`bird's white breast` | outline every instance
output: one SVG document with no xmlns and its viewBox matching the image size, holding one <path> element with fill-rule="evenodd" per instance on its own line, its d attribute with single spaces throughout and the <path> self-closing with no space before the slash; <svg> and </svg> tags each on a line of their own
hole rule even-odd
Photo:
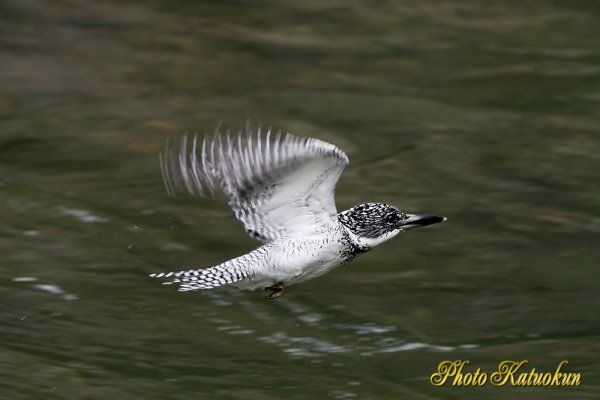
<svg viewBox="0 0 600 400">
<path fill-rule="evenodd" d="M 275 283 L 282 282 L 287 286 L 317 277 L 344 263 L 343 255 L 346 250 L 341 233 L 331 232 L 327 235 L 315 235 L 305 238 L 282 238 L 270 244 L 268 261 L 263 268 L 259 269 L 253 277 L 236 283 L 236 287 L 252 290 L 273 285 Z"/>
</svg>

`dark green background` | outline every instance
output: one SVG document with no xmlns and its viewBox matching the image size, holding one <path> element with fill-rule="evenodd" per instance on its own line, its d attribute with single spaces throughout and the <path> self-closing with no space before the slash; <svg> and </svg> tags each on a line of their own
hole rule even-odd
<svg viewBox="0 0 600 400">
<path fill-rule="evenodd" d="M 8 399 L 508 399 L 593 399 L 600 390 L 599 182 L 600 160 L 600 10 L 593 1 L 263 1 L 257 2 L 4 0 L 0 6 L 0 397 Z M 165 194 L 157 159 L 167 135 L 188 131 L 211 132 L 222 119 L 232 128 L 243 128 L 247 119 L 330 141 L 346 151 L 352 161 L 335 192 L 339 210 L 367 201 L 386 201 L 408 212 L 426 212 L 447 216 L 449 222 L 407 233 L 325 277 L 290 288 L 279 301 L 265 301 L 262 294 L 229 289 L 183 294 L 146 277 L 149 272 L 213 265 L 255 248 L 222 199 L 170 198 Z M 567 370 L 583 374 L 580 388 L 433 388 L 428 381 L 440 361 L 467 358 L 473 367 L 492 372 L 500 361 L 529 359 L 532 367 L 552 371 L 562 359 L 570 360 Z"/>
</svg>

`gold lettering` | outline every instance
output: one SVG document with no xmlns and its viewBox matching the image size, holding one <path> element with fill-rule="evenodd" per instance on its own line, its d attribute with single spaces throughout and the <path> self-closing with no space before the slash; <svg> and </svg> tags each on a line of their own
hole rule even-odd
<svg viewBox="0 0 600 400">
<path fill-rule="evenodd" d="M 537 375 L 540 375 L 535 372 L 536 370 L 535 368 L 531 368 L 533 369 L 529 372 L 526 384 L 526 386 L 532 386 L 534 380 Z"/>
<path fill-rule="evenodd" d="M 568 360 L 564 360 L 559 363 L 559 364 L 556 369 L 553 377 L 551 383 L 552 386 L 560 386 L 560 384 L 559 379 L 565 375 L 567 374 L 565 374 L 560 372 L 562 366 L 568 364 Z M 563 377 L 563 381 L 564 383 L 564 379 Z"/>
<path fill-rule="evenodd" d="M 487 380 L 487 373 L 483 372 L 482 373 L 480 368 L 477 368 L 477 369 L 474 375 L 474 381 L 473 385 L 484 386 Z"/>
<path fill-rule="evenodd" d="M 549 386 L 551 381 L 552 381 L 552 375 L 549 373 L 544 373 L 543 375 L 542 382 L 542 386 Z"/>
<path fill-rule="evenodd" d="M 463 378 L 462 371 L 464 366 L 469 364 L 471 362 L 469 361 L 463 361 L 463 362 L 459 364 L 458 369 L 455 375 L 455 379 L 453 380 L 452 385 L 455 386 L 467 385 L 467 383 L 463 383 Z"/>
<path fill-rule="evenodd" d="M 563 382 L 563 386 L 579 386 L 581 382 L 581 374 L 579 373 L 568 373 L 567 376 Z M 565 382 L 566 379 L 566 384 Z"/>
<path fill-rule="evenodd" d="M 498 371 L 494 372 L 490 377 L 490 381 L 493 385 L 498 386 L 503 386 L 507 384 L 509 380 L 514 387 L 516 385 L 514 374 L 524 365 L 528 363 L 528 360 L 524 360 L 519 362 L 510 360 L 505 360 L 500 363 L 498 367 Z"/>
<path fill-rule="evenodd" d="M 513 384 L 516 386 L 526 386 L 527 384 L 527 380 L 528 376 L 527 373 L 520 373 L 515 383 Z"/>
<path fill-rule="evenodd" d="M 562 367 L 570 363 L 566 360 L 562 360 L 557 366 L 554 372 L 538 372 L 535 367 L 528 371 L 521 372 L 523 366 L 530 362 L 527 360 L 518 361 L 510 360 L 504 360 L 498 364 L 498 369 L 489 376 L 489 382 L 495 386 L 503 386 L 507 384 L 521 387 L 528 386 L 547 387 L 551 386 L 555 387 L 562 386 L 580 386 L 581 382 L 581 373 L 567 373 L 562 371 Z M 447 383 L 452 377 L 452 386 L 484 386 L 488 380 L 488 373 L 482 372 L 479 367 L 473 372 L 463 372 L 466 367 L 471 363 L 467 360 L 456 360 L 454 361 L 443 361 L 438 364 L 437 371 L 430 376 L 430 383 L 435 386 L 441 386 Z"/>
<path fill-rule="evenodd" d="M 455 360 L 457 361 L 443 361 L 438 364 L 438 368 L 436 373 L 433 373 L 430 377 L 430 383 L 435 386 L 441 386 L 445 384 L 448 378 L 456 375 L 465 365 L 470 363 L 467 361 Z"/>
<path fill-rule="evenodd" d="M 528 385 L 531 386 L 541 386 L 541 382 L 543 377 L 543 374 L 541 373 L 534 373 L 533 376 L 532 382 Z"/>
</svg>

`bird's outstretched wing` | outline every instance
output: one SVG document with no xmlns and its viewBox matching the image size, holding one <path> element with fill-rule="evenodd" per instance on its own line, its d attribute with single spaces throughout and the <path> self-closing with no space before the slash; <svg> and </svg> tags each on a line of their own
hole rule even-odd
<svg viewBox="0 0 600 400">
<path fill-rule="evenodd" d="M 229 197 L 229 204 L 250 235 L 265 242 L 272 241 L 283 236 L 306 230 L 306 226 L 313 226 L 316 219 L 333 218 L 336 214 L 334 191 L 338 179 L 348 164 L 348 158 L 344 152 L 332 144 L 313 138 L 303 138 L 290 134 L 272 133 L 270 128 L 265 133 L 260 127 L 255 134 L 248 129 L 244 136 L 241 132 L 232 138 L 230 132 L 218 133 L 201 141 L 197 136 L 182 135 L 174 142 L 168 142 L 165 153 L 161 157 L 161 166 L 167 191 L 172 195 L 181 191 L 201 196 L 219 189 Z"/>
</svg>

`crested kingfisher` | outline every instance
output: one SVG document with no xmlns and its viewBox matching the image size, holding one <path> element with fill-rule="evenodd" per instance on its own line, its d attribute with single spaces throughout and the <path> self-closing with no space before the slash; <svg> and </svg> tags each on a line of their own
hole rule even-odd
<svg viewBox="0 0 600 400">
<path fill-rule="evenodd" d="M 270 128 L 265 131 L 259 127 L 255 133 L 249 127 L 245 135 L 240 132 L 233 138 L 230 132 L 218 132 L 201 140 L 197 136 L 180 135 L 175 142 L 167 141 L 165 152 L 160 157 L 162 173 L 167 191 L 172 197 L 179 191 L 201 196 L 218 191 L 222 192 L 229 198 L 229 205 L 250 236 L 262 242 L 262 246 L 246 254 L 209 268 L 153 273 L 151 277 L 168 279 L 164 284 L 178 284 L 178 291 L 191 291 L 229 285 L 251 290 L 263 287 L 270 300 L 279 297 L 287 286 L 318 277 L 405 231 L 443 221 L 444 217 L 405 213 L 390 205 L 379 203 L 365 203 L 338 213 L 334 202 L 334 190 L 337 182 L 349 162 L 347 155 L 337 147 L 322 140 L 272 132 Z"/>
</svg>

